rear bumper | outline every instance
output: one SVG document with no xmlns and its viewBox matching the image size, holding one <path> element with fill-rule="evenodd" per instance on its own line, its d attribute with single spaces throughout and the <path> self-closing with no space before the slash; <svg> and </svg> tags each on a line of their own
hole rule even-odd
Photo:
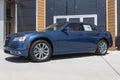
<svg viewBox="0 0 120 80">
<path fill-rule="evenodd" d="M 22 56 L 27 57 L 28 55 L 28 50 L 18 50 L 12 49 L 8 47 L 4 47 L 4 52 L 11 55 L 18 56 Z"/>
</svg>

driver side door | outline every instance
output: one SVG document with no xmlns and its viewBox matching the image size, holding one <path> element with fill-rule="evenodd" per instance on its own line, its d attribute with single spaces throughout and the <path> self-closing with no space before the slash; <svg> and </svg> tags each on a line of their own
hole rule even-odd
<svg viewBox="0 0 120 80">
<path fill-rule="evenodd" d="M 64 55 L 64 52 L 68 53 L 66 52 L 70 53 L 71 51 L 71 53 L 80 52 L 82 49 L 83 51 L 84 45 L 84 40 L 83 42 L 84 38 L 84 30 L 81 23 L 68 23 L 70 24 L 66 25 L 64 29 L 62 29 L 64 30 L 60 32 L 59 37 L 57 41 L 58 47 L 57 45 L 58 49 L 56 49 L 60 51 L 58 52 L 62 52 Z"/>
</svg>

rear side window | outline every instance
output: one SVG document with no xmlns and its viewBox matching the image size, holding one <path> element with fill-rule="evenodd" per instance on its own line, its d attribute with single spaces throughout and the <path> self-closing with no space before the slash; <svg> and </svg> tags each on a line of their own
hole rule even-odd
<svg viewBox="0 0 120 80">
<path fill-rule="evenodd" d="M 89 25 L 83 25 L 84 31 L 92 31 L 92 27 Z"/>
<path fill-rule="evenodd" d="M 83 24 L 84 31 L 96 31 L 96 28 L 93 26 L 87 24 Z"/>
</svg>

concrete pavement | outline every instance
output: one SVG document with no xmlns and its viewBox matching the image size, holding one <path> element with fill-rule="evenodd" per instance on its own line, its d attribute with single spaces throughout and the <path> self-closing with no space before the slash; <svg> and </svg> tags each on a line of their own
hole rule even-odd
<svg viewBox="0 0 120 80">
<path fill-rule="evenodd" d="M 5 52 L 0 51 L 0 80 L 120 80 L 120 51 L 109 51 L 107 55 L 103 56 L 99 56 L 91 54 L 82 54 L 70 55 L 54 56 L 50 61 L 42 63 L 36 63 L 30 62 L 30 60 L 24 58 L 16 57 L 3 53 Z"/>
</svg>

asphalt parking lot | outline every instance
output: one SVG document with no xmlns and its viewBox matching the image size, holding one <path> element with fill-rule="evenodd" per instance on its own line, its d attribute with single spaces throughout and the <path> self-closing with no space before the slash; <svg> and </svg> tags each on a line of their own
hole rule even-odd
<svg viewBox="0 0 120 80">
<path fill-rule="evenodd" d="M 34 63 L 27 59 L 20 57 L 16 57 L 9 55 L 5 54 L 4 52 L 0 51 L 0 80 L 120 80 L 120 51 L 109 51 L 107 55 L 103 56 L 99 56 L 91 54 L 80 54 L 70 55 L 54 56 L 50 61 L 42 63 Z"/>
</svg>

